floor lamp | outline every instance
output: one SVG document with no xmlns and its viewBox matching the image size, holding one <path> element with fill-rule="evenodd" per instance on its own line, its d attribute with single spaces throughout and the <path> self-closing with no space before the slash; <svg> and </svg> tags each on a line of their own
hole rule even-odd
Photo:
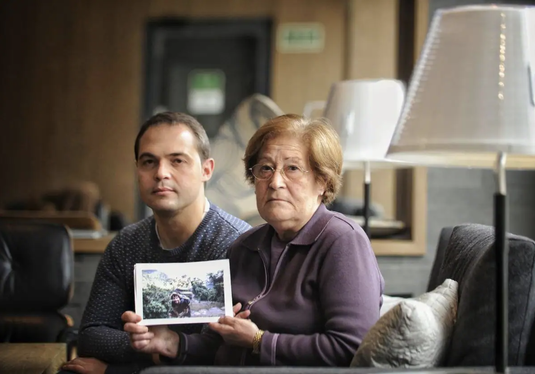
<svg viewBox="0 0 535 374">
<path fill-rule="evenodd" d="M 338 82 L 332 85 L 328 99 L 325 106 L 324 117 L 328 118 L 339 134 L 343 149 L 343 170 L 364 169 L 364 221 L 363 228 L 370 239 L 371 173 L 371 169 L 400 166 L 405 164 L 384 159 L 402 108 L 405 92 L 404 86 L 401 81 L 389 79 L 379 80 L 350 80 Z"/>
<path fill-rule="evenodd" d="M 534 75 L 535 69 L 535 7 L 483 5 L 479 6 L 466 6 L 440 10 L 435 13 L 421 54 L 408 87 L 406 101 L 386 157 L 425 165 L 494 168 L 496 183 L 494 210 L 496 268 L 496 307 L 497 313 L 495 349 L 495 372 L 507 373 L 508 357 L 508 272 L 507 213 L 505 168 L 535 168 L 535 125 Z"/>
</svg>

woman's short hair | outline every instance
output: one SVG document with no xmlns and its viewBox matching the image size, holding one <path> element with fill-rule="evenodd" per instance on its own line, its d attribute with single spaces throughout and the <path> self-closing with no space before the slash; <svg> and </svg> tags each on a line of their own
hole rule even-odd
<svg viewBox="0 0 535 374">
<path fill-rule="evenodd" d="M 293 135 L 302 140 L 309 153 L 309 163 L 317 181 L 325 183 L 326 189 L 321 202 L 328 204 L 334 200 L 341 187 L 342 179 L 342 170 L 343 156 L 342 149 L 338 135 L 326 118 L 310 119 L 294 114 L 285 114 L 271 119 L 259 128 L 251 138 L 247 145 L 244 158 L 245 174 L 247 181 L 254 185 L 255 179 L 250 170 L 258 161 L 261 149 L 267 140 L 286 134 Z"/>
</svg>

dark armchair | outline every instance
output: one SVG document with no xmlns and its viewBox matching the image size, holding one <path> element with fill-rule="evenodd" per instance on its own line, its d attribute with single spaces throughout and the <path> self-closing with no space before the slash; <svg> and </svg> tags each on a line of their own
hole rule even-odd
<svg viewBox="0 0 535 374">
<path fill-rule="evenodd" d="M 485 366 L 494 364 L 494 341 L 496 317 L 495 278 L 494 227 L 476 224 L 465 224 L 457 226 L 444 228 L 441 233 L 433 266 L 428 285 L 428 290 L 432 289 L 448 278 L 456 280 L 459 285 L 459 301 L 456 321 L 451 338 L 451 346 L 447 358 L 446 366 Z M 508 279 L 509 295 L 509 353 L 508 362 L 510 366 L 535 366 L 535 241 L 529 238 L 508 233 L 509 249 L 509 274 Z"/>
<path fill-rule="evenodd" d="M 70 356 L 76 336 L 71 318 L 61 313 L 60 309 L 66 306 L 72 296 L 74 283 L 74 264 L 71 240 L 68 230 L 62 225 L 44 222 L 0 220 L 0 342 L 9 343 L 36 342 L 67 342 L 67 355 Z"/>
</svg>

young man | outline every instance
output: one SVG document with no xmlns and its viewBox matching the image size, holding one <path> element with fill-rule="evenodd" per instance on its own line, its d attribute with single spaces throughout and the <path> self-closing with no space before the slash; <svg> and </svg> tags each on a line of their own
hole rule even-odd
<svg viewBox="0 0 535 374">
<path fill-rule="evenodd" d="M 154 215 L 121 230 L 107 248 L 98 267 L 89 300 L 81 323 L 78 341 L 78 357 L 65 365 L 62 369 L 82 373 L 135 373 L 152 363 L 151 356 L 138 353 L 131 348 L 128 334 L 124 332 L 121 316 L 124 311 L 134 310 L 133 266 L 137 263 L 155 263 L 200 261 L 224 258 L 228 247 L 239 235 L 251 228 L 248 224 L 209 203 L 204 194 L 204 184 L 211 178 L 214 168 L 214 161 L 210 156 L 209 140 L 204 129 L 193 117 L 179 113 L 168 112 L 155 115 L 143 124 L 136 139 L 135 152 L 139 190 L 143 200 L 153 211 Z M 186 333 L 200 332 L 202 325 L 172 325 L 172 329 Z"/>
</svg>

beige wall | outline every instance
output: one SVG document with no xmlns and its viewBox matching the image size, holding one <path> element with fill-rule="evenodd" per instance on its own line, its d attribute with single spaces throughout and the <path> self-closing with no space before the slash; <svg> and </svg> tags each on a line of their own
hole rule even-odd
<svg viewBox="0 0 535 374">
<path fill-rule="evenodd" d="M 35 2 L 3 1 L 0 5 L 0 47 L 0 119 L 3 131 L 0 140 L 2 162 L 0 192 L 0 205 L 12 200 L 38 194 L 76 180 L 93 180 L 99 185 L 105 200 L 130 218 L 134 218 L 136 186 L 133 159 L 133 143 L 141 120 L 143 40 L 145 22 L 151 18 L 163 16 L 192 17 L 237 17 L 270 16 L 276 22 L 312 21 L 324 23 L 326 31 L 326 48 L 319 54 L 273 54 L 272 69 L 272 97 L 287 112 L 301 112 L 306 101 L 325 99 L 331 83 L 343 78 L 346 0 L 52 0 Z"/>
</svg>

